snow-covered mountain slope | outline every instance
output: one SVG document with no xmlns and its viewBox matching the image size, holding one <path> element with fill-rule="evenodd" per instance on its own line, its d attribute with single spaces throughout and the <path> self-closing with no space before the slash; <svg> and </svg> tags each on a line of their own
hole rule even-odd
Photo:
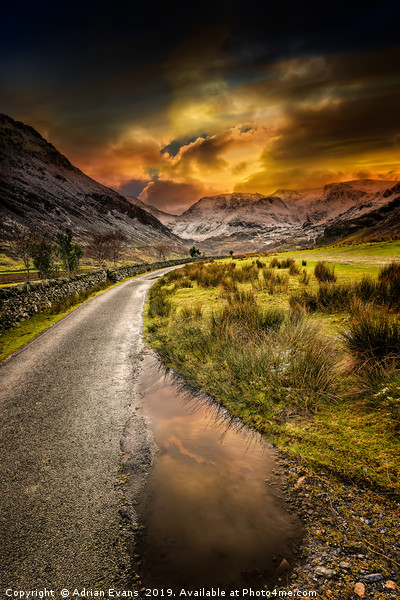
<svg viewBox="0 0 400 600">
<path fill-rule="evenodd" d="M 382 194 L 382 198 L 387 202 L 373 210 L 365 213 L 360 216 L 354 215 L 352 210 L 345 212 L 336 222 L 329 225 L 325 228 L 323 237 L 320 241 L 328 243 L 343 239 L 362 241 L 379 240 L 394 237 L 399 237 L 400 233 L 400 183 L 397 183 Z"/>
<path fill-rule="evenodd" d="M 329 184 L 322 188 L 306 191 L 278 190 L 270 196 L 259 194 L 224 194 L 200 199 L 180 216 L 168 215 L 153 207 L 149 209 L 165 224 L 178 236 L 189 241 L 198 243 L 202 249 L 217 251 L 226 251 L 232 248 L 236 251 L 264 250 L 285 242 L 296 245 L 310 244 L 323 235 L 325 229 L 334 226 L 337 222 L 357 221 L 370 213 L 384 208 L 400 194 L 397 181 L 356 180 L 347 182 Z"/>
<path fill-rule="evenodd" d="M 36 131 L 23 123 L 17 122 L 5 115 L 0 115 L 0 239 L 4 241 L 12 239 L 19 230 L 23 227 L 51 236 L 70 227 L 77 238 L 84 242 L 92 234 L 104 233 L 117 229 L 123 232 L 132 245 L 149 246 L 161 243 L 183 248 L 183 244 L 175 235 L 150 213 L 137 206 L 132 205 L 126 198 L 90 178 L 74 166 Z"/>
</svg>

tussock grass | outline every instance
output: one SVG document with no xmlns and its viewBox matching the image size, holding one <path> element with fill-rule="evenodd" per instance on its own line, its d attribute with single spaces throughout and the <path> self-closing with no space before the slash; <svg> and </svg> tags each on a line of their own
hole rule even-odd
<svg viewBox="0 0 400 600">
<path fill-rule="evenodd" d="M 333 267 L 331 267 L 324 262 L 321 261 L 316 264 L 314 271 L 314 275 L 319 282 L 335 282 L 336 278 Z"/>
<path fill-rule="evenodd" d="M 309 311 L 349 312 L 355 299 L 374 304 L 378 307 L 396 312 L 400 312 L 400 263 L 392 263 L 386 267 L 382 268 L 375 280 L 369 277 L 362 277 L 359 281 L 352 283 L 336 283 L 321 281 L 316 292 L 310 292 L 303 290 L 292 294 L 289 301 L 291 306 L 299 304 Z M 300 276 L 299 282 L 304 282 Z"/>
<path fill-rule="evenodd" d="M 306 286 L 309 285 L 310 281 L 310 275 L 306 269 L 303 269 L 301 276 L 299 278 L 299 282 L 304 285 Z M 303 262 L 305 262 L 304 260 Z"/>
<path fill-rule="evenodd" d="M 278 260 L 275 256 L 270 262 L 269 264 L 270 268 L 287 269 L 294 268 L 295 264 L 295 260 L 292 258 L 284 258 L 286 259 Z"/>
<path fill-rule="evenodd" d="M 294 261 L 289 267 L 289 275 L 296 275 L 300 273 L 300 268 Z"/>
<path fill-rule="evenodd" d="M 370 370 L 382 369 L 386 372 L 400 369 L 400 317 L 392 315 L 383 311 L 379 311 L 371 306 L 365 306 L 364 311 L 359 308 L 350 321 L 347 329 L 342 334 L 346 347 L 351 355 L 355 360 L 358 367 Z"/>
<path fill-rule="evenodd" d="M 149 315 L 151 318 L 158 317 L 166 317 L 170 314 L 172 306 L 171 302 L 168 297 L 172 293 L 173 289 L 168 289 L 160 283 L 160 279 L 150 290 L 149 299 L 150 299 L 149 308 Z"/>
</svg>

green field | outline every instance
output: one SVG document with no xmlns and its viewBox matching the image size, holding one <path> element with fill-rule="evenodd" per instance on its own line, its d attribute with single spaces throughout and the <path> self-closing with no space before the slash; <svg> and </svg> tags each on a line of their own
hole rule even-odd
<svg viewBox="0 0 400 600">
<path fill-rule="evenodd" d="M 160 279 L 150 291 L 145 313 L 145 335 L 166 366 L 173 368 L 191 388 L 207 394 L 245 424 L 259 432 L 278 449 L 287 473 L 285 499 L 290 512 L 295 511 L 305 525 L 305 537 L 293 580 L 287 586 L 312 589 L 319 585 L 322 598 L 354 598 L 355 581 L 364 573 L 379 573 L 387 580 L 395 579 L 398 572 L 398 536 L 400 484 L 400 263 L 390 264 L 399 257 L 399 243 L 395 242 L 310 250 L 211 261 L 186 266 Z M 315 575 L 315 565 L 327 565 L 336 576 L 320 584 Z M 366 596 L 381 599 L 393 597 L 384 584 L 379 591 L 368 590 Z M 326 261 L 318 273 L 337 280 L 320 284 L 313 271 L 320 261 Z"/>
<path fill-rule="evenodd" d="M 357 317 L 349 306 L 355 300 L 337 301 L 333 306 L 319 307 L 311 311 L 293 302 L 295 294 L 317 295 L 320 285 L 314 274 L 315 265 L 322 260 L 334 267 L 336 282 L 322 285 L 323 290 L 349 289 L 367 277 L 376 284 L 381 267 L 400 257 L 398 241 L 290 252 L 258 257 L 253 256 L 219 260 L 208 264 L 188 266 L 165 277 L 153 287 L 147 307 L 146 326 L 147 338 L 166 363 L 179 373 L 194 387 L 206 392 L 249 425 L 268 435 L 276 445 L 307 465 L 396 497 L 400 497 L 400 447 L 398 437 L 400 426 L 400 361 L 384 358 L 377 364 L 363 362 L 346 347 L 344 334 Z M 400 333 L 398 306 L 383 307 L 377 295 L 374 305 L 368 289 L 357 310 L 373 319 L 385 318 Z M 267 268 L 273 258 L 278 260 L 293 259 L 298 273 L 290 274 L 288 268 Z M 206 275 L 214 270 L 216 276 L 208 281 Z"/>
</svg>

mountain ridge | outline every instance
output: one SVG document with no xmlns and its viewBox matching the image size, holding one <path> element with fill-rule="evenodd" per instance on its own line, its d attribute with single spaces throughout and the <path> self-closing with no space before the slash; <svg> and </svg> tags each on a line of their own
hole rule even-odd
<svg viewBox="0 0 400 600">
<path fill-rule="evenodd" d="M 384 207 L 388 205 L 388 213 L 385 218 L 389 218 L 391 198 L 400 196 L 400 183 L 395 181 L 364 179 L 344 182 L 333 182 L 322 187 L 309 190 L 277 190 L 271 195 L 235 193 L 206 196 L 198 200 L 180 215 L 168 215 L 159 211 L 158 216 L 175 234 L 191 243 L 198 243 L 202 249 L 207 247 L 214 251 L 227 251 L 232 244 L 241 251 L 250 250 L 266 250 L 283 243 L 298 245 L 308 245 L 322 239 L 338 223 L 342 223 L 343 235 L 351 231 L 362 229 L 364 220 L 368 223 L 367 214 L 380 210 L 385 214 Z M 392 230 L 399 229 L 394 222 Z M 377 221 L 382 227 L 382 219 Z M 149 210 L 158 210 L 155 206 Z"/>
</svg>

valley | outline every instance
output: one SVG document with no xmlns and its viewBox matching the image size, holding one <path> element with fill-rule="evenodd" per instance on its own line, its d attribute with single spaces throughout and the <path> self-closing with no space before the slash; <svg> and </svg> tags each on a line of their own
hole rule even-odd
<svg viewBox="0 0 400 600">
<path fill-rule="evenodd" d="M 76 412 L 70 426 L 87 434 L 86 423 L 78 424 L 82 411 L 96 412 L 96 399 L 87 391 L 99 365 L 107 366 L 115 399 L 122 397 L 124 405 L 121 464 L 117 465 L 116 441 L 122 429 L 115 429 L 106 491 L 108 515 L 119 505 L 121 519 L 112 513 L 112 531 L 98 520 L 98 525 L 111 538 L 117 530 L 122 551 L 106 553 L 107 544 L 96 546 L 89 526 L 84 527 L 88 547 L 78 551 L 79 571 L 85 573 L 89 555 L 97 557 L 89 579 L 100 582 L 103 563 L 109 580 L 140 587 L 144 567 L 150 580 L 157 581 L 158 571 L 141 565 L 141 555 L 151 562 L 148 547 L 134 556 L 125 544 L 140 539 L 135 505 L 138 481 L 131 445 L 138 442 L 147 458 L 141 464 L 147 476 L 155 449 L 143 435 L 141 412 L 127 418 L 132 383 L 139 381 L 141 355 L 141 312 L 145 291 L 150 290 L 145 312 L 145 336 L 166 367 L 178 375 L 183 389 L 186 385 L 213 407 L 223 406 L 228 418 L 275 445 L 279 477 L 271 466 L 266 487 L 288 513 L 301 518 L 306 537 L 299 543 L 299 528 L 284 541 L 279 557 L 272 554 L 265 581 L 280 588 L 316 589 L 322 598 L 353 598 L 356 588 L 382 600 L 396 597 L 398 556 L 397 530 L 399 487 L 399 288 L 399 184 L 395 181 L 364 179 L 334 183 L 309 191 L 276 190 L 272 195 L 233 193 L 202 197 L 180 215 L 169 214 L 134 197 L 123 195 L 89 178 L 30 127 L 4 116 L 0 116 L 0 180 L 2 264 L 6 270 L 23 270 L 22 258 L 13 251 L 13 243 L 24 229 L 51 242 L 68 226 L 85 251 L 83 262 L 86 271 L 103 264 L 89 250 L 98 236 L 120 232 L 124 240 L 123 251 L 109 266 L 148 262 L 148 270 L 156 259 L 188 257 L 189 249 L 203 254 L 202 261 L 173 270 L 152 285 L 158 273 L 114 286 L 110 282 L 57 304 L 52 311 L 42 310 L 2 335 L 3 375 L 18 379 L 13 370 L 27 357 L 43 377 L 35 350 L 44 347 L 47 379 L 52 377 L 54 361 L 45 348 L 73 326 L 76 346 L 79 327 L 89 327 L 92 337 L 79 341 L 85 361 L 84 393 L 76 382 L 72 387 Z M 112 299 L 123 298 L 123 318 L 116 326 L 124 343 L 114 349 L 121 360 L 115 367 L 125 369 L 118 388 L 108 356 L 116 341 L 110 322 L 116 317 Z M 62 387 L 52 381 L 43 397 L 48 406 L 57 398 L 59 414 L 72 374 L 60 366 Z M 35 502 L 44 516 L 46 505 L 36 495 L 35 478 L 31 480 L 30 504 L 19 509 L 26 522 Z M 98 341 L 96 308 L 107 307 L 109 322 Z M 55 580 L 61 581 L 64 571 L 59 559 L 63 542 L 59 536 L 53 567 Z M 82 519 L 67 507 L 62 528 Z M 68 365 L 74 359 L 75 372 L 82 372 L 65 341 L 61 340 Z M 20 506 L 18 482 L 16 496 L 10 489 L 9 520 L 14 506 Z M 109 491 L 118 468 L 121 496 Z M 45 583 L 47 573 L 38 553 L 37 572 Z M 37 415 L 28 411 L 24 425 L 30 431 Z M 144 362 L 144 389 L 154 379 Z M 188 439 L 178 442 L 175 436 L 165 447 L 182 448 Z M 11 554 L 29 555 L 28 547 L 13 548 Z M 162 393 L 161 379 L 157 379 L 154 403 Z M 76 472 L 63 463 L 69 483 Z M 66 564 L 72 573 L 75 557 L 71 551 Z M 153 510 L 150 503 L 143 513 L 144 523 Z M 20 291 L 30 292 L 36 284 L 23 284 Z M 11 382 L 6 391 L 14 411 Z M 91 404 L 78 406 L 87 395 Z M 46 478 L 39 483 L 47 495 Z M 236 556 L 236 541 L 232 543 L 232 556 Z M 112 418 L 112 406 L 103 418 Z M 207 451 L 200 463 L 209 461 Z M 52 529 L 44 528 L 48 540 Z M 68 282 L 68 272 L 59 281 Z M 42 401 L 37 397 L 38 415 Z M 153 546 L 161 539 L 155 534 Z M 194 439 L 198 426 L 194 419 Z"/>
<path fill-rule="evenodd" d="M 287 190 L 278 190 L 270 196 L 259 194 L 227 194 L 202 198 L 179 216 L 164 213 L 139 201 L 138 205 L 148 210 L 177 235 L 191 243 L 197 243 L 206 253 L 225 254 L 234 249 L 235 253 L 265 251 L 278 247 L 292 248 L 317 245 L 324 240 L 332 242 L 358 232 L 357 241 L 361 241 L 364 234 L 368 240 L 399 235 L 400 220 L 397 214 L 400 191 L 397 181 L 358 180 L 347 182 L 330 184 L 320 189 L 299 192 Z M 128 198 L 134 204 L 135 198 Z"/>
<path fill-rule="evenodd" d="M 131 261 L 183 256 L 188 254 L 188 248 L 194 244 L 206 255 L 266 251 L 276 248 L 292 249 L 330 243 L 342 240 L 355 241 L 396 238 L 400 233 L 399 201 L 400 189 L 397 181 L 364 179 L 329 184 L 317 189 L 301 191 L 289 190 L 278 190 L 271 195 L 238 193 L 221 194 L 201 198 L 180 215 L 169 214 L 132 196 L 125 197 L 113 189 L 108 188 L 85 175 L 32 128 L 3 115 L 0 118 L 0 204 L 1 210 L 0 241 L 8 245 L 24 228 L 51 238 L 68 227 L 85 246 L 89 246 L 93 236 L 119 232 L 124 238 L 124 258 Z"/>
</svg>

